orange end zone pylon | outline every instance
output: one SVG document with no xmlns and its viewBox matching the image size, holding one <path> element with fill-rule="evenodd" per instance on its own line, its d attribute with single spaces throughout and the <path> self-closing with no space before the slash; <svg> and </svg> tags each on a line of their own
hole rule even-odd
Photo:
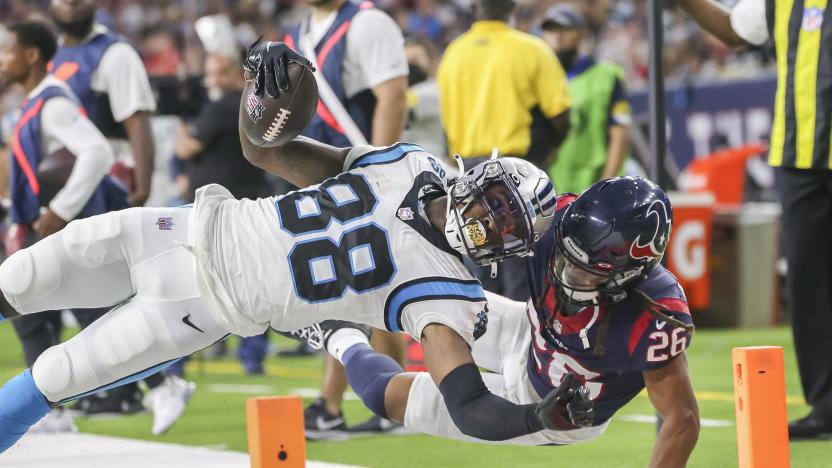
<svg viewBox="0 0 832 468">
<path fill-rule="evenodd" d="M 248 444 L 252 468 L 301 468 L 306 466 L 306 451 L 302 399 L 298 396 L 286 396 L 282 397 L 264 397 L 248 399 L 246 404 L 247 420 Z"/>
<path fill-rule="evenodd" d="M 739 468 L 782 468 L 790 466 L 790 458 L 788 440 L 783 347 L 761 346 L 759 347 L 738 347 L 733 349 L 733 369 L 739 464 Z"/>
</svg>

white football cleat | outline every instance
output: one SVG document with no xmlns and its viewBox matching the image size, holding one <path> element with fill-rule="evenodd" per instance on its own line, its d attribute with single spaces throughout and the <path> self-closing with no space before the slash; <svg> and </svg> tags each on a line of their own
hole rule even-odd
<svg viewBox="0 0 832 468">
<path fill-rule="evenodd" d="M 185 380 L 177 376 L 169 375 L 161 385 L 148 391 L 143 400 L 144 407 L 153 412 L 153 418 L 152 435 L 161 435 L 171 428 L 183 413 L 196 388 L 196 384 Z"/>
<path fill-rule="evenodd" d="M 78 432 L 72 416 L 70 412 L 62 407 L 58 407 L 53 409 L 44 417 L 29 429 L 28 433 L 37 433 L 41 434 L 50 433 L 57 433 Z"/>
</svg>

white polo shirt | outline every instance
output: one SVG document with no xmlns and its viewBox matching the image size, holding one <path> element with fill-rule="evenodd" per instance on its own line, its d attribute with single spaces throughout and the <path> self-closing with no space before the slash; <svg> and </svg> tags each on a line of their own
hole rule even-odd
<svg viewBox="0 0 832 468">
<path fill-rule="evenodd" d="M 49 205 L 50 209 L 66 221 L 71 221 L 80 213 L 104 176 L 108 173 L 114 161 L 113 151 L 105 138 L 92 122 L 81 114 L 78 104 L 67 97 L 56 96 L 47 100 L 41 110 L 41 133 L 40 150 L 43 157 L 65 148 L 76 157 L 76 161 L 65 185 L 54 197 Z M 30 100 L 48 86 L 58 86 L 73 94 L 66 83 L 48 74 L 27 96 Z"/>
<path fill-rule="evenodd" d="M 156 103 L 143 62 L 134 48 L 126 42 L 117 42 L 109 47 L 104 53 L 96 70 L 92 73 L 90 85 L 94 91 L 108 94 L 109 101 L 114 119 L 118 122 L 122 122 L 138 111 L 152 112 L 156 110 Z M 99 34 L 109 32 L 107 27 L 97 23 L 91 32 L 81 43 L 86 43 Z"/>
<path fill-rule="evenodd" d="M 408 66 L 404 48 L 404 38 L 397 24 L 384 12 L 374 8 L 358 11 L 352 19 L 346 35 L 346 50 L 343 66 L 343 86 L 348 99 L 362 91 L 370 89 L 391 79 L 408 75 Z M 311 21 L 306 33 L 316 47 L 337 18 L 337 10 L 318 22 Z"/>
<path fill-rule="evenodd" d="M 156 108 L 156 103 L 143 62 L 134 48 L 126 42 L 118 42 L 111 45 L 104 53 L 97 68 L 93 72 L 91 76 L 90 87 L 95 91 L 107 94 L 112 114 L 116 122 L 122 122 L 139 111 L 155 112 Z M 127 141 L 123 139 L 108 138 L 118 160 L 130 165 L 134 162 L 132 151 Z M 81 43 L 90 42 L 96 35 L 110 31 L 105 25 L 95 24 L 91 32 Z"/>
<path fill-rule="evenodd" d="M 734 6 L 731 11 L 730 19 L 731 25 L 738 36 L 750 44 L 760 46 L 766 43 L 769 38 L 769 34 L 766 16 L 766 0 L 739 0 Z"/>
</svg>

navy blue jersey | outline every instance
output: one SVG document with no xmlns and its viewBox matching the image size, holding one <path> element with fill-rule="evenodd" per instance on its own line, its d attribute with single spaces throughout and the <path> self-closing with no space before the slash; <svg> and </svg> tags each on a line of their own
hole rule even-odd
<svg viewBox="0 0 832 468">
<path fill-rule="evenodd" d="M 572 373 L 585 382 L 595 403 L 595 426 L 605 422 L 644 388 L 643 372 L 658 369 L 666 365 L 689 346 L 691 337 L 687 331 L 655 318 L 647 312 L 643 300 L 634 294 L 616 305 L 589 307 L 572 316 L 564 316 L 555 312 L 556 299 L 555 290 L 548 285 L 547 274 L 554 251 L 554 233 L 564 209 L 576 196 L 569 194 L 559 197 L 555 222 L 535 247 L 534 256 L 529 259 L 527 267 L 532 295 L 527 312 L 531 325 L 532 340 L 528 362 L 530 380 L 537 393 L 543 397 L 559 384 L 566 373 Z M 688 325 L 692 322 L 683 290 L 674 276 L 662 266 L 658 266 L 634 287 L 664 307 L 666 313 Z M 608 324 L 602 344 L 598 342 L 602 324 L 606 317 Z M 550 315 L 553 319 L 550 327 L 544 326 Z"/>
</svg>

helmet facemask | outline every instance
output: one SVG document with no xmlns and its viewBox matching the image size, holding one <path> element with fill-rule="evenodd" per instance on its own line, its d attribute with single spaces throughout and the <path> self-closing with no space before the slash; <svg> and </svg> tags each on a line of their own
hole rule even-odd
<svg viewBox="0 0 832 468">
<path fill-rule="evenodd" d="M 534 210 L 527 206 L 517 189 L 519 181 L 515 181 L 504 169 L 500 162 L 493 159 L 484 163 L 482 168 L 476 168 L 452 182 L 449 187 L 445 234 L 448 241 L 455 250 L 467 256 L 478 265 L 488 265 L 507 257 L 525 255 L 531 251 L 533 240 L 533 220 Z"/>
<path fill-rule="evenodd" d="M 558 307 L 564 313 L 569 315 L 585 308 L 618 303 L 627 297 L 626 287 L 642 275 L 642 268 L 623 270 L 617 270 L 610 264 L 602 262 L 590 265 L 588 257 L 571 239 L 558 236 L 554 258 L 548 273 L 550 282 L 555 289 L 558 299 Z"/>
</svg>

